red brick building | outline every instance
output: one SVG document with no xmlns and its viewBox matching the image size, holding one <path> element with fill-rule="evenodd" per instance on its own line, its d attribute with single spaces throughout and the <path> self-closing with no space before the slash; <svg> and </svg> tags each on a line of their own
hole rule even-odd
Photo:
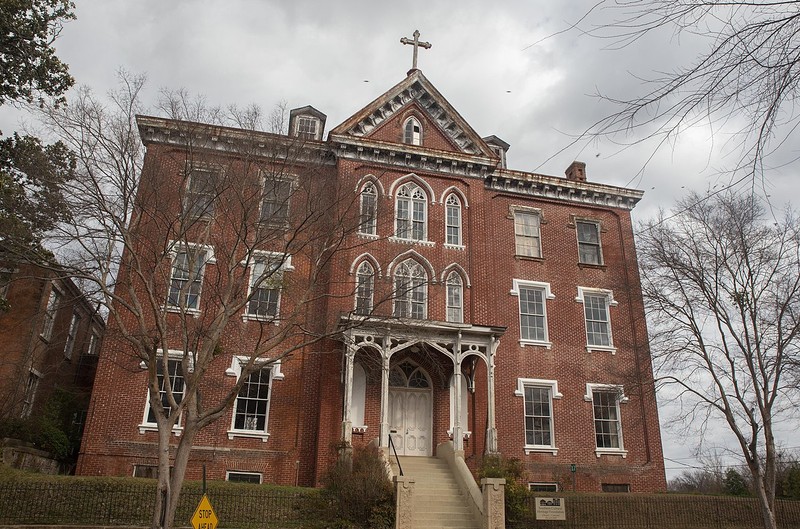
<svg viewBox="0 0 800 529">
<path fill-rule="evenodd" d="M 54 391 L 62 391 L 70 394 L 77 406 L 76 427 L 80 427 L 88 402 L 105 325 L 96 309 L 70 279 L 62 277 L 55 271 L 27 263 L 6 261 L 0 264 L 0 295 L 3 305 L 0 317 L 0 415 L 2 419 L 28 417 L 41 413 Z"/>
<path fill-rule="evenodd" d="M 254 231 L 279 228 L 287 242 L 298 224 L 324 208 L 330 231 L 341 230 L 341 218 L 357 221 L 318 271 L 301 252 L 264 247 L 270 258 L 244 266 L 254 279 L 270 268 L 281 282 L 251 282 L 242 310 L 231 321 L 207 377 L 204 400 L 235 384 L 242 361 L 237 353 L 281 332 L 313 281 L 315 300 L 305 306 L 303 330 L 340 328 L 338 336 L 301 348 L 282 361 L 252 375 L 227 412 L 197 436 L 187 476 L 196 479 L 204 463 L 212 479 L 248 479 L 270 483 L 315 485 L 332 460 L 336 442 L 392 444 L 402 455 L 432 456 L 439 444 L 451 442 L 473 469 L 487 451 L 522 460 L 528 482 L 540 490 L 627 491 L 665 491 L 664 465 L 630 213 L 643 193 L 588 181 L 585 164 L 572 162 L 563 178 L 506 169 L 507 143 L 494 136 L 480 137 L 420 71 L 413 68 L 403 80 L 324 136 L 325 115 L 310 106 L 292 111 L 286 136 L 140 116 L 139 130 L 147 151 L 138 201 L 157 200 L 163 211 L 187 212 L 187 196 L 201 199 L 204 227 L 184 230 L 185 239 L 165 262 L 154 261 L 150 269 L 163 286 L 157 296 L 163 308 L 201 322 L 215 312 L 211 283 L 219 275 L 233 228 L 224 228 L 236 207 L 224 192 L 204 195 L 203 178 L 244 178 L 238 188 L 247 189 L 254 157 L 264 167 L 281 167 L 281 179 L 266 181 L 259 211 L 249 218 Z M 113 324 L 102 351 L 79 468 L 81 474 L 151 475 L 156 463 L 156 437 L 148 402 L 145 371 L 114 337 Z M 173 226 L 143 219 L 142 229 L 161 246 L 171 244 Z M 182 387 L 182 365 L 177 359 L 169 375 L 174 387 Z M 301 155 L 290 159 L 275 153 L 291 143 Z M 181 249 L 200 248 L 199 274 L 187 273 L 198 254 Z M 135 286 L 134 274 L 122 268 L 121 283 Z M 323 187 L 305 186 L 312 179 Z"/>
</svg>

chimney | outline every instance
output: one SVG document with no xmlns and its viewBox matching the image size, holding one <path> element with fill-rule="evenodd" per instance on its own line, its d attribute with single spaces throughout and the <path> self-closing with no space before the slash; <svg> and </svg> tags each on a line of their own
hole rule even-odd
<svg viewBox="0 0 800 529">
<path fill-rule="evenodd" d="M 583 182 L 587 181 L 586 180 L 586 163 L 578 161 L 573 161 L 570 165 L 566 170 L 565 173 L 568 180 Z"/>
</svg>

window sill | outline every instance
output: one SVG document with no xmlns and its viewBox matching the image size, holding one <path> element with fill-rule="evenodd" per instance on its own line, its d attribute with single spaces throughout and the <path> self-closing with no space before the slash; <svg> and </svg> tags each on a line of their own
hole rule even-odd
<svg viewBox="0 0 800 529">
<path fill-rule="evenodd" d="M 403 238 L 392 236 L 387 239 L 392 242 L 407 244 L 419 244 L 425 246 L 434 247 L 436 243 L 434 241 L 411 239 Z"/>
<path fill-rule="evenodd" d="M 228 430 L 227 433 L 229 441 L 236 437 L 249 438 L 255 438 L 260 439 L 266 443 L 270 435 L 268 432 L 261 431 L 245 430 Z"/>
<path fill-rule="evenodd" d="M 39 339 L 43 341 L 45 343 L 50 343 L 51 337 L 46 337 L 45 335 L 41 334 L 39 335 Z"/>
<path fill-rule="evenodd" d="M 558 452 L 558 448 L 550 446 L 537 446 L 525 445 L 524 450 L 525 454 L 528 455 L 532 453 L 551 453 L 554 457 Z"/>
<path fill-rule="evenodd" d="M 376 240 L 380 238 L 381 237 L 377 234 L 368 233 L 362 232 L 357 232 L 357 236 L 364 239 Z"/>
<path fill-rule="evenodd" d="M 444 243 L 444 248 L 448 249 L 459 250 L 465 250 L 465 246 L 464 245 L 460 245 Z"/>
<path fill-rule="evenodd" d="M 603 270 L 603 271 L 607 269 L 607 266 L 604 264 L 600 264 L 588 263 L 578 262 L 578 267 L 582 269 L 584 268 L 589 269 Z"/>
<path fill-rule="evenodd" d="M 143 434 L 150 431 L 157 432 L 158 428 L 157 424 L 151 423 L 143 423 L 138 425 L 139 434 Z M 177 436 L 181 435 L 183 428 L 181 427 L 174 427 L 172 431 L 173 435 L 177 437 Z"/>
<path fill-rule="evenodd" d="M 543 347 L 547 349 L 552 349 L 552 342 L 546 341 L 539 341 L 523 340 L 519 340 L 519 344 L 524 347 L 528 346 L 539 347 Z"/>
<path fill-rule="evenodd" d="M 601 457 L 601 455 L 617 456 L 621 456 L 621 457 L 626 459 L 628 451 L 627 450 L 619 449 L 597 448 L 595 451 L 597 459 Z"/>
<path fill-rule="evenodd" d="M 271 323 L 275 325 L 279 325 L 280 320 L 277 316 L 273 317 L 269 316 L 260 316 L 248 314 L 243 314 L 242 317 L 243 322 L 251 321 L 255 321 L 265 323 Z"/>
<path fill-rule="evenodd" d="M 515 254 L 515 258 L 519 260 L 530 261 L 540 262 L 544 262 L 544 258 L 539 256 L 530 256 L 518 254 Z"/>
<path fill-rule="evenodd" d="M 166 305 L 162 307 L 164 311 L 170 313 L 183 314 L 190 315 L 195 318 L 198 318 L 201 312 L 199 309 L 182 309 L 181 307 L 171 306 Z"/>
<path fill-rule="evenodd" d="M 617 348 L 612 346 L 597 346 L 587 345 L 586 348 L 587 352 L 608 352 L 615 356 Z"/>
</svg>

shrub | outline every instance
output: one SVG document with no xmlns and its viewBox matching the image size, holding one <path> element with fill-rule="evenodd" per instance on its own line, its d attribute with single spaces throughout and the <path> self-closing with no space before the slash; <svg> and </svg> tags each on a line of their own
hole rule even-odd
<svg viewBox="0 0 800 529">
<path fill-rule="evenodd" d="M 370 446 L 356 449 L 352 454 L 352 459 L 346 456 L 338 458 L 336 462 L 326 474 L 323 480 L 324 487 L 317 503 L 307 515 L 309 521 L 314 520 L 314 527 L 321 529 L 388 529 L 394 526 L 394 506 L 393 487 L 386 474 L 384 464 L 377 447 Z M 349 454 L 349 447 L 337 447 L 341 453 Z"/>
<path fill-rule="evenodd" d="M 528 511 L 528 491 L 521 481 L 524 474 L 522 462 L 515 458 L 504 458 L 499 455 L 487 455 L 482 460 L 478 472 L 479 479 L 488 478 L 505 478 L 506 482 L 505 489 L 505 512 L 506 522 L 511 524 L 524 519 Z"/>
</svg>

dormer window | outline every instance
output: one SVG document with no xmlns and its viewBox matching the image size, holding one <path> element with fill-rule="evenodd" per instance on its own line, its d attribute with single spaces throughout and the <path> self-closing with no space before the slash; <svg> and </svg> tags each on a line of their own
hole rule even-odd
<svg viewBox="0 0 800 529">
<path fill-rule="evenodd" d="M 305 139 L 315 140 L 318 139 L 318 128 L 319 120 L 310 116 L 299 116 L 297 120 L 297 137 Z"/>
<path fill-rule="evenodd" d="M 421 145 L 422 131 L 419 121 L 415 117 L 411 117 L 405 122 L 404 129 L 404 143 L 414 145 Z"/>
</svg>

